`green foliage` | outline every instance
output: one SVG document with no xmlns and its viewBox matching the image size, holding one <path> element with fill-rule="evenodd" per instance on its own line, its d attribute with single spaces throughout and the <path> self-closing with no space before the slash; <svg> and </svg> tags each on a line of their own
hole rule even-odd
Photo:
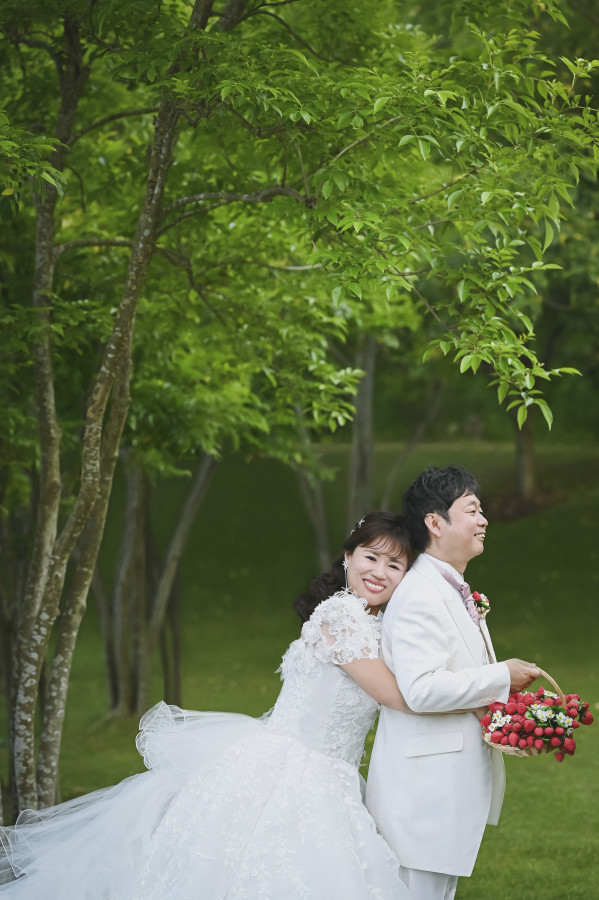
<svg viewBox="0 0 599 900">
<path fill-rule="evenodd" d="M 278 8 L 251 7 L 235 29 L 220 31 L 217 7 L 204 30 L 187 28 L 191 2 L 96 4 L 82 35 L 82 63 L 90 69 L 66 157 L 65 189 L 55 226 L 58 255 L 53 294 L 48 297 L 58 400 L 67 447 L 75 447 L 85 397 L 114 315 L 142 199 L 153 112 L 166 95 L 177 97 L 183 114 L 165 195 L 163 223 L 136 326 L 132 413 L 125 438 L 154 470 L 171 471 L 200 448 L 218 454 L 230 445 L 296 462 L 304 459 L 296 438 L 298 408 L 308 427 L 335 429 L 348 420 L 358 376 L 350 365 L 336 362 L 331 349 L 367 330 L 391 353 L 422 345 L 409 337 L 417 331 L 431 341 L 425 359 L 448 356 L 462 373 L 490 373 L 501 403 L 516 404 L 520 423 L 535 405 L 551 424 L 551 413 L 540 387 L 576 366 L 547 366 L 534 349 L 539 277 L 555 276 L 550 255 L 579 183 L 595 178 L 598 122 L 585 90 L 599 63 L 546 50 L 541 25 L 564 18 L 554 3 L 450 4 L 446 35 L 436 41 L 437 18 L 424 2 L 414 26 L 408 4 L 340 4 L 320 0 Z M 86 3 L 4 4 L 0 21 L 8 39 L 1 62 L 8 115 L 39 133 L 54 133 L 60 105 L 57 59 L 64 50 L 64 14 L 82 19 Z M 35 225 L 33 205 L 22 202 L 13 242 L 2 253 L 3 303 L 10 317 L 27 304 Z M 53 141 L 12 129 L 9 159 L 21 158 L 19 173 L 62 181 L 43 161 Z M 16 397 L 21 370 L 27 370 L 36 325 L 17 315 L 11 328 L 6 396 Z M 26 419 L 26 399 L 12 415 L 13 424 Z"/>
<path fill-rule="evenodd" d="M 36 135 L 11 124 L 4 110 L 0 109 L 0 221 L 9 222 L 18 212 L 24 182 L 31 179 L 37 191 L 43 196 L 45 192 L 45 185 L 50 184 L 62 195 L 65 182 L 64 176 L 49 163 L 47 159 L 57 142 L 42 135 Z"/>
</svg>

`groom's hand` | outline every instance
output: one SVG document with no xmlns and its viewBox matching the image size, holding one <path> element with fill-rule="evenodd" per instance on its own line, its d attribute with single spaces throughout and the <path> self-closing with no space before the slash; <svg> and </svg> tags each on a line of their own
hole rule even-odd
<svg viewBox="0 0 599 900">
<path fill-rule="evenodd" d="M 536 679 L 540 677 L 541 673 L 540 669 L 533 663 L 524 661 L 516 658 L 513 658 L 505 661 L 510 673 L 510 692 L 515 693 L 523 691 Z"/>
</svg>

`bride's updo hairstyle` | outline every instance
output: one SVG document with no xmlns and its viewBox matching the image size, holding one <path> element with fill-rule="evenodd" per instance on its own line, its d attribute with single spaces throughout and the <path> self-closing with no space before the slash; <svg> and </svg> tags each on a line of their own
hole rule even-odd
<svg viewBox="0 0 599 900">
<path fill-rule="evenodd" d="M 383 543 L 398 548 L 406 561 L 406 569 L 410 568 L 414 559 L 413 547 L 402 515 L 383 510 L 376 510 L 367 514 L 356 524 L 343 544 L 343 550 L 351 556 L 356 548 L 361 545 L 370 546 Z M 318 605 L 333 594 L 345 588 L 346 584 L 345 571 L 343 566 L 344 552 L 332 564 L 329 570 L 313 578 L 310 583 L 309 591 L 297 596 L 293 602 L 293 606 L 303 622 L 308 620 Z"/>
</svg>

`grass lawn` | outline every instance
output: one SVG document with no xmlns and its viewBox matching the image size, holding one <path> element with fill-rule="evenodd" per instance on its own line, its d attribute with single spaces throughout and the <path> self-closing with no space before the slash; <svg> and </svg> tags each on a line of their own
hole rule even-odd
<svg viewBox="0 0 599 900">
<path fill-rule="evenodd" d="M 280 683 L 275 671 L 286 646 L 299 633 L 299 623 L 290 605 L 294 595 L 304 589 L 313 570 L 312 540 L 292 474 L 282 466 L 264 459 L 247 464 L 238 459 L 222 464 L 196 524 L 183 562 L 184 616 L 183 655 L 184 704 L 190 708 L 232 710 L 258 715 L 273 705 Z M 599 452 L 591 448 L 545 448 L 539 450 L 538 473 L 541 490 L 558 498 L 542 512 L 516 519 L 499 519 L 490 528 L 484 555 L 472 563 L 467 572 L 471 586 L 487 593 L 493 606 L 488 620 L 499 659 L 518 655 L 534 661 L 552 674 L 565 691 L 578 691 L 599 718 L 599 670 L 596 663 L 599 640 L 599 559 L 597 541 L 599 533 Z M 508 786 L 500 827 L 488 829 L 473 878 L 460 880 L 458 900 L 508 900 L 525 895 L 529 900 L 588 900 L 599 897 L 599 724 L 578 730 L 580 745 L 574 758 L 558 764 L 551 755 L 531 759 L 507 758 Z M 142 768 L 133 744 L 137 721 L 106 719 L 106 682 L 95 610 L 90 608 L 84 621 L 74 661 L 61 760 L 61 785 L 64 799 L 112 783 Z M 497 498 L 511 489 L 513 464 L 511 447 L 471 442 L 463 445 L 422 445 L 411 457 L 398 486 L 397 506 L 404 486 L 428 463 L 460 462 L 479 475 L 486 500 L 500 512 Z M 179 481 L 157 491 L 155 517 L 159 539 L 166 540 L 176 506 L 188 485 Z M 344 481 L 342 476 L 326 486 L 332 517 L 332 533 L 337 543 L 343 538 Z M 115 556 L 122 514 L 117 490 L 102 555 L 107 568 Z M 385 474 L 400 448 L 386 444 L 378 449 L 376 490 L 380 492 Z M 343 469 L 347 459 L 346 447 L 334 446 L 326 450 L 328 460 Z M 155 700 L 160 699 L 161 683 L 156 673 Z"/>
</svg>

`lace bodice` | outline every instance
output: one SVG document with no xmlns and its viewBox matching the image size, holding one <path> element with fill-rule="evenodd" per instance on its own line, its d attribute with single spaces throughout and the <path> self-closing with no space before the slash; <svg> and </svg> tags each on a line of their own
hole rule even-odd
<svg viewBox="0 0 599 900">
<path fill-rule="evenodd" d="M 280 669 L 283 687 L 266 724 L 268 729 L 295 737 L 309 748 L 344 760 L 358 767 L 362 756 L 365 738 L 374 721 L 378 706 L 375 700 L 365 693 L 339 665 L 362 658 L 378 658 L 382 615 L 374 616 L 366 613 L 366 602 L 349 591 L 341 591 L 322 602 L 302 628 L 301 637 L 290 645 L 283 658 Z"/>
</svg>

